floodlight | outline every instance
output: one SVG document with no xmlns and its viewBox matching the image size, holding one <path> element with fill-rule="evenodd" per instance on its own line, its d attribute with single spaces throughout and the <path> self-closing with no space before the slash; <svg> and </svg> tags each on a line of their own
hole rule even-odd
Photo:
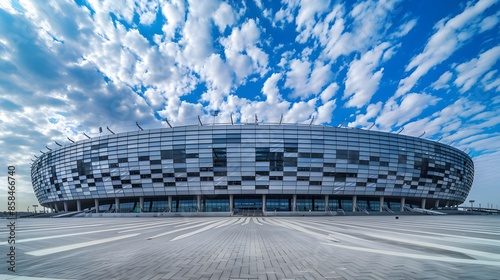
<svg viewBox="0 0 500 280">
<path fill-rule="evenodd" d="M 113 134 L 116 134 L 107 126 L 106 125 L 107 130 Z"/>
<path fill-rule="evenodd" d="M 137 123 L 139 122 L 136 122 L 136 126 L 142 131 L 145 130 Z"/>
</svg>

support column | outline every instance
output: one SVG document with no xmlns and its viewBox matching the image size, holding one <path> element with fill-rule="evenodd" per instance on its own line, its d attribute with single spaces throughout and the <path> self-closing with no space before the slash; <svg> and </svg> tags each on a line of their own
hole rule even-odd
<svg viewBox="0 0 500 280">
<path fill-rule="evenodd" d="M 379 212 L 383 212 L 384 208 L 383 209 L 384 202 L 384 198 L 382 195 L 379 199 L 380 203 L 379 201 Z"/>
<path fill-rule="evenodd" d="M 76 201 L 77 205 L 77 211 L 80 211 L 78 212 L 82 211 L 81 206 L 81 201 L 79 200 Z"/>
<path fill-rule="evenodd" d="M 201 196 L 199 195 L 196 196 L 197 200 L 197 212 L 200 212 L 201 208 Z"/>
<path fill-rule="evenodd" d="M 57 203 L 55 203 L 55 211 L 58 212 L 59 212 L 59 208 Z"/>
<path fill-rule="evenodd" d="M 352 212 L 356 212 L 357 198 L 358 197 L 354 195 L 352 198 Z"/>
<path fill-rule="evenodd" d="M 424 209 L 425 209 L 426 203 L 426 198 L 423 198 L 421 204 L 421 208 Z"/>
<path fill-rule="evenodd" d="M 68 202 L 66 201 L 63 202 L 64 210 L 66 212 L 68 212 Z"/>
<path fill-rule="evenodd" d="M 325 195 L 325 211 L 328 211 L 329 209 L 329 195 Z"/>
<path fill-rule="evenodd" d="M 120 200 L 117 196 L 115 199 L 115 213 L 119 213 L 120 211 Z"/>
<path fill-rule="evenodd" d="M 450 201 L 446 201 L 446 207 L 450 207 Z"/>
<path fill-rule="evenodd" d="M 264 213 L 266 210 L 266 195 L 264 194 L 262 194 L 262 212 Z"/>
<path fill-rule="evenodd" d="M 168 196 L 168 212 L 172 212 L 172 196 Z"/>
<path fill-rule="evenodd" d="M 143 213 L 144 211 L 144 197 L 139 197 L 139 201 L 140 213 Z"/>
<path fill-rule="evenodd" d="M 233 204 L 234 206 L 233 200 L 233 196 L 231 193 L 229 196 L 229 211 L 232 212 L 233 212 Z"/>
<path fill-rule="evenodd" d="M 297 199 L 297 195 L 295 194 L 293 195 L 292 204 L 292 211 L 295 211 L 293 212 L 297 211 L 296 206 Z"/>
<path fill-rule="evenodd" d="M 95 198 L 97 199 L 94 199 L 94 201 L 96 213 L 99 213 L 99 199 Z"/>
<path fill-rule="evenodd" d="M 405 198 L 403 197 L 401 198 L 400 207 L 400 211 L 403 212 L 405 208 L 404 209 L 405 203 Z"/>
<path fill-rule="evenodd" d="M 439 206 L 439 201 L 440 203 L 439 199 L 435 201 L 435 208 L 437 209 Z"/>
</svg>

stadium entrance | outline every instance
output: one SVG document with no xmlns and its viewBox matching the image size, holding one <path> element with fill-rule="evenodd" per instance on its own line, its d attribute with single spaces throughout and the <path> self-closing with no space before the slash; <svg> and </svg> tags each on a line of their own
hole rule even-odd
<svg viewBox="0 0 500 280">
<path fill-rule="evenodd" d="M 234 199 L 234 214 L 249 215 L 261 215 L 262 213 L 262 197 L 244 197 L 240 198 L 236 197 Z"/>
</svg>

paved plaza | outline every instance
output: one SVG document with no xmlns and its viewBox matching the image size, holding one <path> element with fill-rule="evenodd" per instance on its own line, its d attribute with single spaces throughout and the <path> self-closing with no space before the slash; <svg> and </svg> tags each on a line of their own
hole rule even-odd
<svg viewBox="0 0 500 280">
<path fill-rule="evenodd" d="M 483 216 L 400 216 L 398 220 L 393 216 L 264 217 L 158 218 L 62 218 L 18 219 L 16 230 L 16 273 L 7 271 L 7 220 L 2 220 L 1 236 L 2 254 L 0 279 L 207 279 L 498 279 L 500 274 L 500 215 Z"/>
</svg>

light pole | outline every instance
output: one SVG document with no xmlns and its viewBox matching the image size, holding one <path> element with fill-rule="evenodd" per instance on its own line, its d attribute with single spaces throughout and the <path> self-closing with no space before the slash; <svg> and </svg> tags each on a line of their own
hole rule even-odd
<svg viewBox="0 0 500 280">
<path fill-rule="evenodd" d="M 471 212 L 473 209 L 473 202 L 474 204 L 475 200 L 469 200 L 469 201 L 471 204 Z"/>
</svg>

